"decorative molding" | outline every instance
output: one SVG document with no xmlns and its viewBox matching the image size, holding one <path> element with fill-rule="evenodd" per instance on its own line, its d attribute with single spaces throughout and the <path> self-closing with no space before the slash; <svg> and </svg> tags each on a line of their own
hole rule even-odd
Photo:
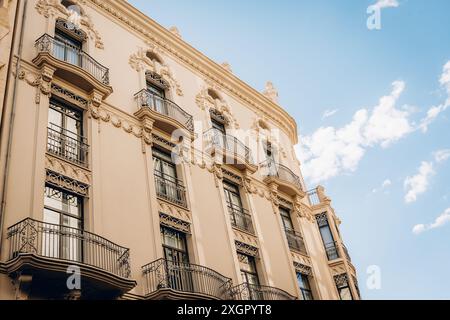
<svg viewBox="0 0 450 320">
<path fill-rule="evenodd" d="M 181 39 L 182 38 L 181 34 L 179 30 L 176 26 L 173 26 L 169 28 L 169 31 L 176 36 L 176 37 Z"/>
<path fill-rule="evenodd" d="M 334 280 L 336 284 L 337 287 L 340 287 L 349 286 L 349 279 L 347 274 L 345 273 L 342 274 L 334 275 Z"/>
<path fill-rule="evenodd" d="M 309 206 L 304 203 L 303 202 L 301 197 L 297 195 L 294 200 L 293 207 L 294 211 L 300 218 L 304 218 L 313 223 L 315 221 L 313 213 Z"/>
<path fill-rule="evenodd" d="M 291 256 L 294 264 L 298 263 L 301 264 L 311 267 L 312 265 L 311 259 L 308 257 L 304 255 L 297 252 L 291 250 Z"/>
<path fill-rule="evenodd" d="M 214 175 L 215 183 L 216 187 L 219 188 L 220 186 L 220 184 L 224 177 L 221 165 L 216 163 L 213 163 L 212 165 L 208 167 L 208 166 L 206 167 L 208 171 Z"/>
<path fill-rule="evenodd" d="M 258 248 L 254 246 L 239 241 L 235 241 L 236 251 L 237 249 L 237 251 L 250 256 L 257 257 L 258 255 Z"/>
<path fill-rule="evenodd" d="M 69 191 L 77 194 L 84 197 L 88 197 L 89 186 L 78 181 L 72 179 L 61 174 L 47 169 L 46 174 L 46 182 L 52 185 Z"/>
<path fill-rule="evenodd" d="M 160 223 L 165 226 L 185 233 L 190 234 L 190 223 L 174 217 L 165 213 L 161 212 L 160 211 L 159 217 L 160 215 Z"/>
<path fill-rule="evenodd" d="M 45 167 L 49 170 L 67 177 L 73 180 L 79 181 L 81 183 L 87 185 L 91 185 L 92 177 L 91 173 L 84 169 L 48 154 L 45 154 Z"/>
<path fill-rule="evenodd" d="M 223 62 L 221 65 L 225 70 L 231 73 L 233 72 L 232 69 L 231 65 L 227 62 Z"/>
<path fill-rule="evenodd" d="M 223 178 L 235 183 L 239 185 L 240 186 L 242 185 L 242 181 L 243 181 L 242 177 L 237 174 L 234 173 L 222 167 Z"/>
<path fill-rule="evenodd" d="M 22 68 L 19 71 L 17 76 L 19 80 L 23 80 L 29 85 L 36 88 L 35 101 L 36 104 L 40 104 L 41 98 L 41 94 L 45 96 L 50 96 L 51 92 L 51 78 L 52 80 L 54 70 L 49 68 L 43 68 L 40 73 L 36 73 Z"/>
<path fill-rule="evenodd" d="M 189 211 L 181 208 L 181 207 L 174 205 L 163 200 L 158 198 L 157 203 L 159 212 L 169 215 L 176 219 L 178 219 L 184 221 L 188 223 L 192 223 L 192 219 L 191 215 Z"/>
<path fill-rule="evenodd" d="M 148 43 L 148 47 L 144 48 L 140 47 L 137 52 L 130 55 L 129 62 L 130 67 L 136 71 L 139 72 L 146 70 L 156 74 L 160 76 L 162 80 L 168 83 L 178 96 L 183 96 L 184 94 L 179 83 L 174 77 L 168 65 L 164 63 L 162 57 L 162 53 L 157 46 Z M 161 63 L 148 57 L 147 53 L 152 53 L 158 57 L 161 61 Z"/>
<path fill-rule="evenodd" d="M 294 267 L 296 271 L 297 272 L 302 274 L 306 276 L 311 276 L 313 275 L 311 267 L 294 261 Z"/>
<path fill-rule="evenodd" d="M 68 102 L 69 102 L 83 109 L 87 110 L 89 107 L 89 101 L 81 97 L 62 87 L 54 83 L 51 83 L 51 94 L 61 98 Z"/>
<path fill-rule="evenodd" d="M 236 130 L 240 128 L 240 126 L 238 123 L 226 101 L 223 99 L 215 99 L 209 95 L 208 91 L 212 89 L 212 90 L 217 91 L 221 90 L 209 81 L 205 79 L 206 86 L 197 94 L 196 99 L 196 103 L 199 108 L 204 111 L 208 112 L 208 116 L 211 109 L 220 114 L 224 117 L 226 121 L 226 125 L 232 129 Z"/>
<path fill-rule="evenodd" d="M 346 269 L 344 265 L 345 264 L 339 264 L 331 267 L 331 272 L 333 276 L 335 276 L 343 274 L 347 275 L 346 274 L 347 270 Z"/>
<path fill-rule="evenodd" d="M 68 19 L 72 14 L 66 7 L 62 5 L 60 0 L 37 0 L 35 7 L 38 13 L 42 15 L 47 19 L 51 17 Z M 89 38 L 93 40 L 96 48 L 100 49 L 104 49 L 104 45 L 99 32 L 95 28 L 91 18 L 86 13 L 83 7 L 86 3 L 86 0 L 72 0 L 73 3 L 77 5 L 81 8 L 81 16 L 77 18 L 79 18 L 79 23 L 81 27 L 85 27 L 87 30 L 87 34 Z"/>
<path fill-rule="evenodd" d="M 256 237 L 249 234 L 233 228 L 233 230 L 235 241 L 239 242 L 244 243 L 252 247 L 257 248 L 259 247 L 257 238 Z"/>
</svg>

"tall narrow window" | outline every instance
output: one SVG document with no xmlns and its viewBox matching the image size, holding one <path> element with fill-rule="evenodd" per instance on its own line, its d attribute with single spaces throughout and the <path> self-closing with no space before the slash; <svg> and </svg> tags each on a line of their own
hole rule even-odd
<svg viewBox="0 0 450 320">
<path fill-rule="evenodd" d="M 334 277 L 337 289 L 341 300 L 353 300 L 353 298 L 350 287 L 347 274 L 342 274 Z"/>
<path fill-rule="evenodd" d="M 293 223 L 291 217 L 291 213 L 289 209 L 280 206 L 279 210 L 288 244 L 291 249 L 298 251 L 302 253 L 306 254 L 306 248 L 304 244 L 303 238 L 300 233 L 296 232 L 294 229 Z"/>
<path fill-rule="evenodd" d="M 181 182 L 177 177 L 177 172 L 175 164 L 172 162 L 171 155 L 159 149 L 155 148 L 153 149 L 154 171 L 156 188 L 156 192 L 158 196 L 163 198 L 174 203 L 184 206 L 186 206 L 186 201 L 185 190 Z"/>
<path fill-rule="evenodd" d="M 301 292 L 302 296 L 302 300 L 314 300 L 312 293 L 312 292 L 308 275 L 305 275 L 301 273 L 297 272 L 297 282 Z"/>
<path fill-rule="evenodd" d="M 56 155 L 78 164 L 86 164 L 87 159 L 87 147 L 86 140 L 83 136 L 83 129 L 82 122 L 83 120 L 82 111 L 73 108 L 58 100 L 51 99 L 48 118 L 48 152 L 52 153 Z"/>
<path fill-rule="evenodd" d="M 238 252 L 238 258 L 240 266 L 241 275 L 244 282 L 246 284 L 248 293 L 250 300 L 262 300 L 262 293 L 260 289 L 260 284 L 259 277 L 257 271 L 255 258 L 251 256 L 243 254 Z"/>
<path fill-rule="evenodd" d="M 149 93 L 149 97 L 148 102 L 150 104 L 149 107 L 153 109 L 159 113 L 166 115 L 169 115 L 169 112 L 167 104 L 165 102 L 166 97 L 165 90 L 162 86 L 157 85 L 152 81 L 147 80 L 147 92 Z"/>
<path fill-rule="evenodd" d="M 250 228 L 250 221 L 246 218 L 246 214 L 242 204 L 241 198 L 238 186 L 227 181 L 223 181 L 225 196 L 228 208 L 230 215 L 232 225 L 236 227 L 247 231 L 251 231 Z"/>
<path fill-rule="evenodd" d="M 316 217 L 319 229 L 324 245 L 327 255 L 329 261 L 334 260 L 339 258 L 339 254 L 336 245 L 328 220 L 326 212 L 317 216 Z"/>
<path fill-rule="evenodd" d="M 42 246 L 42 253 L 44 256 L 74 261 L 82 261 L 82 250 L 81 235 L 83 227 L 83 198 L 51 186 L 45 186 L 44 211 L 44 219 L 45 229 L 43 233 Z"/>
<path fill-rule="evenodd" d="M 54 53 L 55 57 L 59 59 L 74 65 L 82 67 L 83 62 L 81 53 L 82 49 L 82 42 L 76 39 L 60 29 L 56 29 L 55 34 Z"/>
<path fill-rule="evenodd" d="M 173 229 L 161 226 L 161 236 L 163 248 L 166 267 L 167 279 L 169 287 L 175 290 L 186 291 L 193 291 L 193 281 L 189 266 L 189 258 L 187 248 L 186 235 Z"/>
</svg>

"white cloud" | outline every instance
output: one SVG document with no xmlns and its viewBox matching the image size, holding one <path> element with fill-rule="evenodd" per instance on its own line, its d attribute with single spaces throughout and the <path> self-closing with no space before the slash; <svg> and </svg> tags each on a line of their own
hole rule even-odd
<svg viewBox="0 0 450 320">
<path fill-rule="evenodd" d="M 450 208 L 447 208 L 441 215 L 437 217 L 433 223 L 427 225 L 423 224 L 419 224 L 413 227 L 413 230 L 412 230 L 414 234 L 418 235 L 426 231 L 442 227 L 446 224 L 450 222 Z"/>
<path fill-rule="evenodd" d="M 390 8 L 394 8 L 399 6 L 399 2 L 396 0 L 378 0 L 372 7 L 379 9 Z"/>
<path fill-rule="evenodd" d="M 447 110 L 450 106 L 450 60 L 443 66 L 443 71 L 439 80 L 440 84 L 446 91 L 447 95 L 445 103 L 439 105 L 431 107 L 428 111 L 426 117 L 421 120 L 419 127 L 424 133 L 426 133 L 430 124 L 443 112 Z"/>
<path fill-rule="evenodd" d="M 323 119 L 328 118 L 336 114 L 339 110 L 338 109 L 334 109 L 332 110 L 327 110 L 323 113 L 322 118 Z"/>
<path fill-rule="evenodd" d="M 442 149 L 444 150 L 439 150 L 435 152 L 434 153 L 434 158 L 437 163 L 441 163 L 449 159 L 450 157 L 450 149 Z"/>
<path fill-rule="evenodd" d="M 372 190 L 373 193 L 377 193 L 379 191 L 387 188 L 391 186 L 392 185 L 392 181 L 389 179 L 387 179 L 382 183 L 380 188 L 376 188 Z"/>
<path fill-rule="evenodd" d="M 429 181 L 430 177 L 434 175 L 433 163 L 429 162 L 422 162 L 419 168 L 419 172 L 415 175 L 411 177 L 407 177 L 405 180 L 404 185 L 407 192 L 405 196 L 405 203 L 411 203 L 417 200 L 418 195 L 422 194 L 427 191 L 429 185 Z"/>
<path fill-rule="evenodd" d="M 343 172 L 351 172 L 357 169 L 359 163 L 368 148 L 380 145 L 385 148 L 414 130 L 409 120 L 410 112 L 396 107 L 397 102 L 405 87 L 405 82 L 395 80 L 392 84 L 391 94 L 381 97 L 378 104 L 370 110 L 366 109 L 360 109 L 355 113 L 351 122 L 341 128 L 327 127 L 321 127 L 309 136 L 300 137 L 301 142 L 296 148 L 297 154 L 303 165 L 305 178 L 312 183 L 317 183 L 333 177 Z"/>
</svg>

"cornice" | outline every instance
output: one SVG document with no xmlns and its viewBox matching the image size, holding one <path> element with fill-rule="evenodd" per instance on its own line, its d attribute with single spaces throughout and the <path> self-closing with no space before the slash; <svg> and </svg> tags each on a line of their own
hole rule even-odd
<svg viewBox="0 0 450 320">
<path fill-rule="evenodd" d="M 281 128 L 290 138 L 294 146 L 298 142 L 296 122 L 285 110 L 262 94 L 209 58 L 180 38 L 153 20 L 124 0 L 109 1 L 103 0 L 87 0 L 87 2 L 94 5 L 121 22 L 137 33 L 147 41 L 149 40 L 157 45 L 164 50 L 199 72 L 228 91 L 253 108 L 256 112 L 269 118 Z"/>
</svg>

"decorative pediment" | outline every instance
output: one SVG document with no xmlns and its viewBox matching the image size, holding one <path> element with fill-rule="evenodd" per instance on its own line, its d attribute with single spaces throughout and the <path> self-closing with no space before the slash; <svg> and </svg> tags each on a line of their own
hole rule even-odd
<svg viewBox="0 0 450 320">
<path fill-rule="evenodd" d="M 256 257 L 258 256 L 258 248 L 256 247 L 243 242 L 237 241 L 235 241 L 236 250 L 241 253 L 251 256 Z"/>
<path fill-rule="evenodd" d="M 159 76 L 161 80 L 166 82 L 175 93 L 179 96 L 183 96 L 184 94 L 178 82 L 174 77 L 168 65 L 163 62 L 161 50 L 158 47 L 151 44 L 148 44 L 147 48 L 140 47 L 136 53 L 131 54 L 129 59 L 129 63 L 130 67 L 138 72 L 144 71 L 148 71 Z"/>
<path fill-rule="evenodd" d="M 37 0 L 35 7 L 39 14 L 43 15 L 46 18 L 54 17 L 67 19 L 71 21 L 76 22 L 80 28 L 85 29 L 88 36 L 91 39 L 95 42 L 95 46 L 100 49 L 104 49 L 104 45 L 99 32 L 95 28 L 91 18 L 82 7 L 86 4 L 86 0 L 71 0 L 72 3 L 80 7 L 81 11 L 79 15 L 68 9 L 63 5 L 62 5 L 60 0 Z"/>
</svg>

